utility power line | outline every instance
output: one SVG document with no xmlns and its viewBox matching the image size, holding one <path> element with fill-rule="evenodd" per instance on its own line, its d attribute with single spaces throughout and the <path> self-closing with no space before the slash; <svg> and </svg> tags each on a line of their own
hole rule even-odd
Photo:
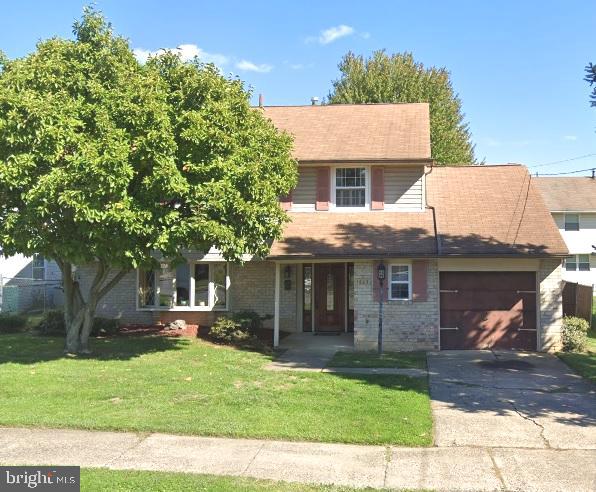
<svg viewBox="0 0 596 492">
<path fill-rule="evenodd" d="M 596 156 L 596 153 L 590 153 L 592 154 L 588 154 L 584 155 L 561 160 L 544 163 L 539 164 L 531 166 L 528 167 L 530 168 L 534 168 L 547 166 L 562 163 L 578 160 L 584 159 L 590 157 Z"/>
<path fill-rule="evenodd" d="M 541 173 L 540 176 L 555 176 L 564 175 L 575 174 L 577 173 L 590 171 L 592 172 L 592 176 L 593 178 L 596 172 L 596 168 L 592 167 L 594 168 L 588 168 L 584 169 L 565 172 L 553 173 Z M 536 172 L 536 176 L 540 175 Z"/>
</svg>

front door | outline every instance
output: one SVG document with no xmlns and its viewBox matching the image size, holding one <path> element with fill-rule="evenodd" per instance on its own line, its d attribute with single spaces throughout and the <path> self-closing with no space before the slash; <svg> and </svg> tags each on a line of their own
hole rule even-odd
<svg viewBox="0 0 596 492">
<path fill-rule="evenodd" d="M 331 263 L 327 264 L 315 264 L 315 286 L 314 290 L 315 304 L 315 331 L 328 332 L 344 331 L 345 327 L 345 293 L 346 289 L 345 278 L 345 264 L 341 263 Z"/>
</svg>

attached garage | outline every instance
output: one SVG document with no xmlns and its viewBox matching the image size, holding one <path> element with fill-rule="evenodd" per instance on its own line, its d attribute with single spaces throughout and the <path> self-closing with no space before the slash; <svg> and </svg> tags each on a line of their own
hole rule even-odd
<svg viewBox="0 0 596 492">
<path fill-rule="evenodd" d="M 440 333 L 441 349 L 504 349 L 537 350 L 537 315 L 536 272 L 472 272 L 442 271 L 440 275 Z"/>
</svg>

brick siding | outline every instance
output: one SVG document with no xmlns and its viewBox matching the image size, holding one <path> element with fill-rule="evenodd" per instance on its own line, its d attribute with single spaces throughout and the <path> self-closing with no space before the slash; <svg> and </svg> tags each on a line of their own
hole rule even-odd
<svg viewBox="0 0 596 492">
<path fill-rule="evenodd" d="M 436 260 L 430 260 L 428 264 L 428 296 L 426 301 L 386 301 L 384 305 L 383 326 L 383 342 L 385 350 L 401 351 L 418 350 L 434 350 L 438 349 L 439 308 L 438 303 L 438 268 Z M 379 313 L 379 303 L 373 299 L 372 282 L 377 280 L 374 274 L 373 262 L 358 262 L 354 264 L 355 296 L 355 349 L 360 350 L 372 350 L 377 348 L 377 344 Z"/>
</svg>

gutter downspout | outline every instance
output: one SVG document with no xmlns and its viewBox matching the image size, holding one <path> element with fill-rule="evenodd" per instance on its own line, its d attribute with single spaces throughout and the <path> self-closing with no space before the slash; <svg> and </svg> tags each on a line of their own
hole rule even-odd
<svg viewBox="0 0 596 492">
<path fill-rule="evenodd" d="M 425 175 L 425 204 L 426 208 L 432 210 L 434 232 L 436 241 L 437 256 L 441 256 L 441 240 L 438 231 L 438 226 L 435 207 L 428 204 L 428 183 L 426 182 L 427 176 L 431 174 L 433 170 L 434 166 L 434 161 L 431 161 L 430 169 Z"/>
</svg>

